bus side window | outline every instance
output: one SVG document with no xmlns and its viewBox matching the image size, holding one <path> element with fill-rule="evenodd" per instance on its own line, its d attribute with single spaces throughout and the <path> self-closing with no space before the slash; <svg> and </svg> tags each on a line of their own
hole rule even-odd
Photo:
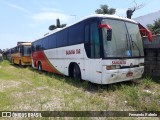
<svg viewBox="0 0 160 120">
<path fill-rule="evenodd" d="M 87 56 L 90 58 L 91 56 L 90 43 L 90 35 L 89 37 L 90 34 L 89 29 L 89 25 L 86 25 L 85 28 L 85 48 Z"/>
<path fill-rule="evenodd" d="M 32 42 L 32 52 L 35 52 L 36 51 L 35 47 L 36 49 L 35 45 L 35 41 L 33 44 Z"/>
<path fill-rule="evenodd" d="M 21 47 L 22 48 L 20 45 L 19 49 L 19 53 L 22 53 Z"/>
<path fill-rule="evenodd" d="M 100 49 L 99 36 L 98 25 L 95 21 L 95 23 L 92 23 L 90 26 L 90 33 L 91 47 L 91 57 L 94 58 L 100 58 Z"/>
<path fill-rule="evenodd" d="M 98 24 L 95 22 L 93 23 L 89 25 L 89 24 L 85 26 L 85 45 L 86 53 L 89 58 L 100 58 L 100 48 L 99 37 Z"/>
</svg>

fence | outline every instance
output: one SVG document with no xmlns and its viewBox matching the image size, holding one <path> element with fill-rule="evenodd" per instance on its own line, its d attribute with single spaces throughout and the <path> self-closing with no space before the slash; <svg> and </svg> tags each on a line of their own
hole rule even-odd
<svg viewBox="0 0 160 120">
<path fill-rule="evenodd" d="M 0 54 L 0 62 L 4 61 L 3 60 L 3 57 L 1 53 Z"/>
<path fill-rule="evenodd" d="M 157 36 L 153 36 L 153 41 L 151 42 L 150 43 L 147 37 L 143 37 L 143 41 L 144 49 L 145 58 L 144 73 L 146 75 L 156 77 L 160 77 L 160 35 L 155 35 Z"/>
</svg>

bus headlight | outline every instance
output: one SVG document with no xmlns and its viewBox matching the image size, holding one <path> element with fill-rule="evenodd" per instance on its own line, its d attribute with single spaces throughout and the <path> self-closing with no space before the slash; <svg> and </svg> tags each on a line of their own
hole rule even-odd
<svg viewBox="0 0 160 120">
<path fill-rule="evenodd" d="M 140 63 L 139 66 L 144 66 L 144 63 Z"/>
<path fill-rule="evenodd" d="M 111 70 L 116 69 L 120 69 L 120 65 L 108 65 L 107 67 L 106 65 L 106 70 Z"/>
</svg>

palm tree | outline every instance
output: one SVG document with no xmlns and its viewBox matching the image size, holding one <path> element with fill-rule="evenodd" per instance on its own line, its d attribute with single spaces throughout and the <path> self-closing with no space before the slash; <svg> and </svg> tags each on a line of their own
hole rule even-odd
<svg viewBox="0 0 160 120">
<path fill-rule="evenodd" d="M 49 30 L 53 30 L 57 28 L 62 28 L 66 26 L 66 24 L 60 24 L 60 22 L 59 18 L 57 19 L 56 20 L 56 25 L 51 25 L 49 26 Z"/>
<path fill-rule="evenodd" d="M 116 13 L 116 9 L 112 8 L 109 9 L 108 5 L 101 5 L 99 10 L 98 8 L 95 12 L 97 14 L 111 14 L 111 15 Z"/>
<path fill-rule="evenodd" d="M 152 33 L 153 34 L 160 34 L 160 18 L 156 20 L 155 20 L 153 24 L 152 26 L 152 24 L 148 24 L 147 27 Z"/>
</svg>

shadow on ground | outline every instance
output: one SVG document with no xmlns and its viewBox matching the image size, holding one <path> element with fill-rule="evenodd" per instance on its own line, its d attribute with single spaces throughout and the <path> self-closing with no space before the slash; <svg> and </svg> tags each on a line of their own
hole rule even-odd
<svg viewBox="0 0 160 120">
<path fill-rule="evenodd" d="M 84 91 L 93 92 L 93 93 L 98 92 L 98 93 L 104 91 L 115 91 L 121 89 L 124 85 L 132 87 L 133 86 L 137 86 L 141 83 L 139 82 L 143 82 L 144 81 L 140 81 L 146 78 L 150 78 L 153 82 L 158 83 L 160 83 L 160 79 L 156 77 L 156 78 L 149 77 L 147 76 L 143 76 L 142 79 L 133 80 L 129 81 L 120 82 L 111 84 L 103 85 L 101 85 L 89 82 L 90 81 L 78 80 L 74 79 L 66 76 L 54 74 L 55 73 L 51 73 L 43 71 L 42 72 L 32 68 L 31 66 L 21 66 L 13 64 L 10 64 L 14 67 L 23 69 L 27 68 L 33 72 L 47 76 L 51 78 L 53 78 L 53 77 L 60 81 L 64 80 L 65 82 L 66 83 L 70 85 L 74 86 L 78 88 L 82 88 Z"/>
</svg>

